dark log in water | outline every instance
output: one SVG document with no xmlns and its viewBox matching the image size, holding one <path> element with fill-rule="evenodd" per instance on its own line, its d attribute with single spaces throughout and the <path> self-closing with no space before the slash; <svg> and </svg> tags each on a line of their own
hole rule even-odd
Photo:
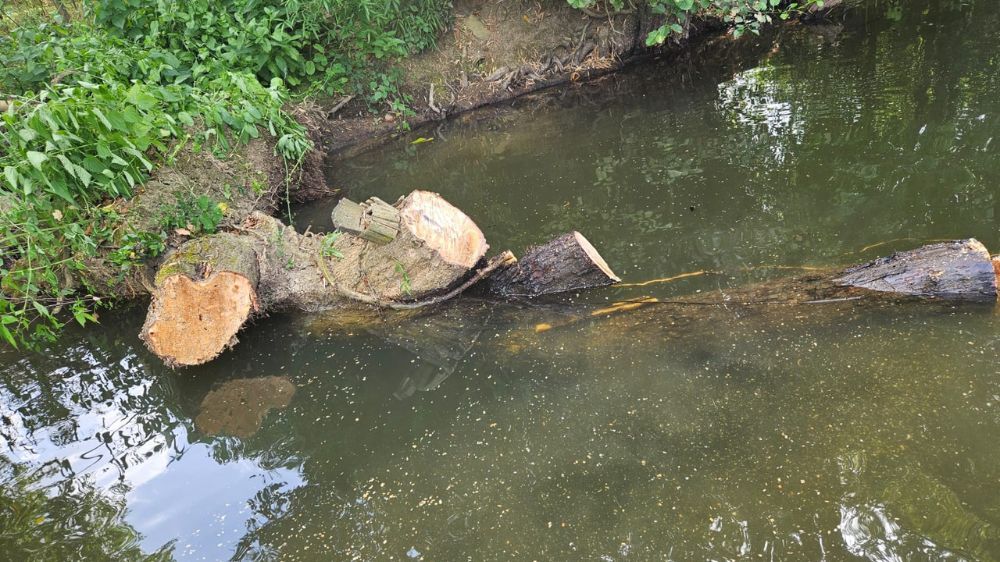
<svg viewBox="0 0 1000 562">
<path fill-rule="evenodd" d="M 529 353 L 540 358 L 553 353 L 583 357 L 625 353 L 642 346 L 661 351 L 673 340 L 711 342 L 721 325 L 756 333 L 799 326 L 815 329 L 825 325 L 836 325 L 859 311 L 880 308 L 886 311 L 905 305 L 937 303 L 950 308 L 955 302 L 995 302 L 997 293 L 993 261 L 981 243 L 972 239 L 931 245 L 879 259 L 846 270 L 833 268 L 732 288 L 667 298 L 648 296 L 597 307 L 578 304 L 576 300 L 549 299 L 541 302 L 499 300 L 487 293 L 485 299 L 467 298 L 434 309 L 386 315 L 316 316 L 307 319 L 310 333 L 354 333 L 361 329 L 407 349 L 436 369 L 425 377 L 436 385 L 449 374 L 483 333 L 485 317 L 491 316 L 491 333 L 503 335 L 490 338 L 488 345 L 501 346 L 511 354 Z"/>
<path fill-rule="evenodd" d="M 974 239 L 968 239 L 925 246 L 915 250 L 897 253 L 844 271 L 833 283 L 840 285 L 913 296 L 978 301 L 991 301 L 997 299 L 997 273 L 988 251 L 980 242 Z"/>
<path fill-rule="evenodd" d="M 610 285 L 620 281 L 597 251 L 583 235 L 575 231 L 554 239 L 546 244 L 530 248 L 516 265 L 497 272 L 489 280 L 489 289 L 492 293 L 506 297 L 514 296 L 531 297 Z"/>
</svg>

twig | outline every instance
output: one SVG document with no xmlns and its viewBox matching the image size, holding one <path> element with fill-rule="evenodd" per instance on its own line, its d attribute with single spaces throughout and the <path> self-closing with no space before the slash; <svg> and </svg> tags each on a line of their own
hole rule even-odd
<svg viewBox="0 0 1000 562">
<path fill-rule="evenodd" d="M 348 95 L 335 105 L 328 113 L 329 117 L 334 117 L 337 112 L 341 109 L 355 97 L 354 95 Z"/>
<path fill-rule="evenodd" d="M 587 8 L 581 8 L 582 11 L 591 18 L 600 19 L 608 18 L 609 19 L 621 15 L 626 15 L 634 13 L 634 9 L 624 9 L 611 12 L 600 13 Z"/>
<path fill-rule="evenodd" d="M 441 110 L 435 105 L 434 98 L 434 83 L 431 81 L 430 86 L 428 104 L 430 108 L 436 113 L 440 114 Z"/>
<path fill-rule="evenodd" d="M 617 287 L 641 287 L 661 283 L 667 283 L 687 278 L 711 274 L 720 274 L 723 272 L 700 270 L 662 278 L 660 278 L 639 282 L 618 284 Z"/>
</svg>

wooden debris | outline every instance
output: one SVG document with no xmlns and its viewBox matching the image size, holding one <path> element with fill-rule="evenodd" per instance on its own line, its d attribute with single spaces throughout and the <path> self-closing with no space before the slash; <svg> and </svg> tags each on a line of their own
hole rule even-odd
<svg viewBox="0 0 1000 562">
<path fill-rule="evenodd" d="M 929 245 L 910 251 L 900 252 L 846 270 L 833 281 L 838 286 L 862 288 L 874 291 L 933 298 L 992 301 L 997 299 L 997 277 L 988 250 L 978 240 L 968 239 Z"/>
<path fill-rule="evenodd" d="M 401 200 L 399 209 L 369 199 L 369 223 L 379 225 L 377 232 L 387 240 L 393 212 L 398 215 L 396 235 L 380 246 L 359 237 L 343 236 L 327 247 L 323 237 L 300 234 L 273 218 L 256 212 L 235 232 L 220 233 L 187 242 L 170 254 L 156 276 L 151 304 L 141 336 L 151 350 L 171 366 L 204 364 L 235 343 L 236 332 L 256 313 L 285 308 L 312 310 L 368 305 L 426 301 L 460 284 L 489 250 L 483 234 L 471 219 L 436 194 L 418 191 Z"/>
<path fill-rule="evenodd" d="M 497 272 L 489 281 L 489 292 L 503 296 L 532 297 L 610 285 L 620 281 L 597 251 L 583 235 L 575 231 L 556 238 L 546 244 L 530 248 L 516 265 Z"/>
<path fill-rule="evenodd" d="M 376 197 L 372 197 L 362 204 L 358 204 L 345 198 L 340 201 L 334 209 L 331 216 L 332 222 L 337 229 L 380 245 L 388 244 L 398 236 L 400 219 L 398 209 Z"/>
</svg>

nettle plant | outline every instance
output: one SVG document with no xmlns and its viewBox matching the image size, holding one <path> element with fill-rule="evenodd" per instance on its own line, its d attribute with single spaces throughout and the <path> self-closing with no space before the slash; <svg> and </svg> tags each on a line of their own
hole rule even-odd
<svg viewBox="0 0 1000 562">
<path fill-rule="evenodd" d="M 223 154 L 266 131 L 278 138 L 278 154 L 294 166 L 310 147 L 304 129 L 280 109 L 288 98 L 282 81 L 276 78 L 266 87 L 254 75 L 219 67 L 199 78 L 172 52 L 142 46 L 92 28 L 45 25 L 16 31 L 11 37 L 0 38 L 0 85 L 5 92 L 5 108 L 0 117 L 0 338 L 10 344 L 50 340 L 63 325 L 66 311 L 80 324 L 96 319 L 92 308 L 101 301 L 92 295 L 108 292 L 106 288 L 87 286 L 86 272 L 100 255 L 125 271 L 135 262 L 163 250 L 152 233 L 123 233 L 112 201 L 130 197 L 168 155 L 168 147 L 191 141 Z"/>
<path fill-rule="evenodd" d="M 655 46 L 663 43 L 672 36 L 683 34 L 691 16 L 697 13 L 703 13 L 715 16 L 732 25 L 734 36 L 738 37 L 747 32 L 759 34 L 761 26 L 773 22 L 775 18 L 782 20 L 788 19 L 791 15 L 812 5 L 823 8 L 823 0 L 803 0 L 799 2 L 789 2 L 785 0 L 638 0 L 647 2 L 653 13 L 665 16 L 665 23 L 650 33 L 645 40 L 646 46 Z M 605 8 L 608 13 L 634 10 L 633 0 L 606 0 Z M 602 5 L 602 0 L 566 0 L 574 8 L 591 10 Z"/>
<path fill-rule="evenodd" d="M 174 53 L 197 76 L 212 71 L 218 61 L 231 69 L 253 73 L 264 83 L 279 77 L 292 87 L 304 87 L 310 91 L 336 94 L 348 91 L 368 95 L 367 86 L 385 75 L 379 64 L 432 46 L 437 36 L 449 23 L 451 1 L 447 0 L 190 0 L 181 3 L 161 0 L 95 0 L 93 4 L 96 23 L 123 37 Z"/>
</svg>

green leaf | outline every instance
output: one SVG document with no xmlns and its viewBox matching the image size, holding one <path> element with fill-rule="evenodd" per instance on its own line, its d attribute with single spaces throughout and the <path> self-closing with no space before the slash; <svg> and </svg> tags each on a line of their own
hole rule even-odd
<svg viewBox="0 0 1000 562">
<path fill-rule="evenodd" d="M 30 142 L 36 139 L 38 134 L 35 130 L 25 128 L 18 131 L 19 137 L 26 142 Z"/>
<path fill-rule="evenodd" d="M 74 319 L 78 322 L 80 326 L 84 326 L 88 322 L 97 322 L 97 317 L 90 313 L 81 305 L 79 306 L 73 306 L 72 312 Z"/>
<path fill-rule="evenodd" d="M 0 336 L 12 346 L 17 350 L 18 346 L 11 333 L 4 325 L 0 324 Z M 10 316 L 5 316 L 4 319 L 5 320 Z"/>
<path fill-rule="evenodd" d="M 76 174 L 77 178 L 81 180 L 85 187 L 89 187 L 92 180 L 92 175 L 83 167 L 77 164 L 73 164 Z"/>
<path fill-rule="evenodd" d="M 50 191 L 72 205 L 77 205 L 77 202 L 63 182 L 49 183 Z"/>
<path fill-rule="evenodd" d="M 8 165 L 4 167 L 4 175 L 7 181 L 10 185 L 12 189 L 17 189 L 17 184 L 18 174 L 16 168 Z"/>
<path fill-rule="evenodd" d="M 27 151 L 26 156 L 29 161 L 37 170 L 41 171 L 41 164 L 48 160 L 48 156 L 43 153 L 35 151 Z"/>
<path fill-rule="evenodd" d="M 92 112 L 101 122 L 108 130 L 114 130 L 114 128 L 109 120 L 99 108 L 96 107 L 92 109 Z"/>
<path fill-rule="evenodd" d="M 134 84 L 129 90 L 126 98 L 128 102 L 145 111 L 147 111 L 155 107 L 159 104 L 159 100 L 148 92 L 144 87 L 138 84 Z"/>
<path fill-rule="evenodd" d="M 56 157 L 60 162 L 68 174 L 73 177 L 76 177 L 76 175 L 73 163 L 63 154 L 58 154 Z"/>
</svg>

